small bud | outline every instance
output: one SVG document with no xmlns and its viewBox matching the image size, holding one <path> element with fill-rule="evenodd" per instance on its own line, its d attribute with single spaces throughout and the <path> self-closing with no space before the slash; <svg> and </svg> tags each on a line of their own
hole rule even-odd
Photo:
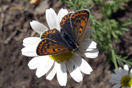
<svg viewBox="0 0 132 88">
<path fill-rule="evenodd" d="M 42 0 L 31 0 L 30 3 L 31 4 L 39 5 L 41 1 Z"/>
</svg>

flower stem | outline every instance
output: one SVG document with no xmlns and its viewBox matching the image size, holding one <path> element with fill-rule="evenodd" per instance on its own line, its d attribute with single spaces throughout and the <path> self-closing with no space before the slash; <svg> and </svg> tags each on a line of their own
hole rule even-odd
<svg viewBox="0 0 132 88">
<path fill-rule="evenodd" d="M 110 44 L 111 51 L 112 57 L 112 62 L 113 62 L 116 69 L 118 69 L 116 58 L 114 50 L 112 44 Z"/>
</svg>

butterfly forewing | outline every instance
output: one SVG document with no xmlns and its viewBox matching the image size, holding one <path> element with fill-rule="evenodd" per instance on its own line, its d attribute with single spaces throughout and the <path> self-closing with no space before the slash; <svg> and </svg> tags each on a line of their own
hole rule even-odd
<svg viewBox="0 0 132 88">
<path fill-rule="evenodd" d="M 67 46 L 66 46 L 62 43 L 49 39 L 43 39 L 39 44 L 37 48 L 37 52 L 36 50 L 38 56 L 39 55 L 55 55 L 69 52 L 69 50 Z"/>
<path fill-rule="evenodd" d="M 73 14 L 71 16 L 70 23 L 71 21 L 72 31 L 76 34 L 74 34 L 76 38 L 77 39 L 75 39 L 78 45 L 79 45 L 84 35 L 88 21 L 89 17 L 89 11 L 87 10 L 79 10 L 81 11 L 77 11 Z"/>
<path fill-rule="evenodd" d="M 75 43 L 74 39 L 75 41 L 75 36 L 73 31 L 72 30 L 70 21 L 71 15 L 74 13 L 70 13 L 66 15 L 62 18 L 62 19 L 60 23 L 61 29 L 61 33 L 63 31 L 67 33 L 69 35 L 67 36 L 71 36 L 70 37 Z"/>
</svg>

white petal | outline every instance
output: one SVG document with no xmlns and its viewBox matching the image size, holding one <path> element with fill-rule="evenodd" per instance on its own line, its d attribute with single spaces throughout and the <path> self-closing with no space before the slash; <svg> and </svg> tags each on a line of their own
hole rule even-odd
<svg viewBox="0 0 132 88">
<path fill-rule="evenodd" d="M 132 76 L 132 68 L 130 71 L 130 76 Z"/>
<path fill-rule="evenodd" d="M 124 70 L 123 71 L 121 67 L 119 67 L 120 75 L 122 78 L 124 75 L 128 75 L 128 71 Z"/>
<path fill-rule="evenodd" d="M 128 75 L 128 72 L 130 71 L 123 70 L 120 66 L 119 68 L 119 72 L 121 77 L 125 76 L 123 75 Z"/>
<path fill-rule="evenodd" d="M 111 79 L 110 78 L 109 82 L 114 83 L 120 83 L 120 81 L 119 80 Z"/>
<path fill-rule="evenodd" d="M 95 50 L 89 51 L 85 51 L 81 50 L 77 52 L 79 55 L 89 58 L 96 58 L 98 55 L 99 52 L 96 48 Z"/>
<path fill-rule="evenodd" d="M 74 61 L 76 60 L 73 58 L 71 58 L 71 59 L 67 61 L 67 67 L 70 74 L 73 79 L 77 82 L 79 82 L 83 80 L 83 77 L 79 69 L 75 63 Z"/>
<path fill-rule="evenodd" d="M 83 40 L 80 44 L 79 48 L 84 49 L 86 49 L 86 51 L 90 51 L 96 49 L 96 47 L 97 43 L 91 40 Z"/>
<path fill-rule="evenodd" d="M 115 69 L 114 71 L 118 76 L 120 74 L 120 70 L 119 69 Z"/>
<path fill-rule="evenodd" d="M 129 69 L 128 65 L 124 65 L 124 70 L 129 71 Z"/>
<path fill-rule="evenodd" d="M 39 78 L 46 74 L 50 69 L 52 66 L 54 61 L 49 57 L 47 55 L 47 57 L 43 59 L 43 60 L 38 67 L 38 69 L 36 71 L 36 76 Z"/>
<path fill-rule="evenodd" d="M 122 76 L 129 75 L 129 73 L 128 75 L 129 71 L 123 70 L 122 71 Z"/>
<path fill-rule="evenodd" d="M 119 70 L 122 70 L 121 66 L 120 68 L 119 66 Z"/>
<path fill-rule="evenodd" d="M 30 69 L 36 69 L 39 65 L 41 62 L 44 63 L 41 61 L 44 61 L 42 60 L 46 58 L 46 56 L 38 56 L 36 57 L 35 57 L 29 61 L 28 65 Z"/>
<path fill-rule="evenodd" d="M 50 72 L 49 71 L 47 75 L 46 73 L 46 79 L 48 80 L 52 80 L 55 75 L 57 71 L 57 66 L 55 66 L 59 63 L 55 62 L 53 67 Z"/>
<path fill-rule="evenodd" d="M 61 63 L 57 65 L 57 77 L 58 81 L 61 86 L 66 86 L 67 82 L 67 74 L 66 67 L 64 62 L 61 62 Z"/>
<path fill-rule="evenodd" d="M 38 46 L 35 45 L 33 46 L 24 47 L 21 51 L 22 51 L 22 55 L 28 56 L 31 57 L 38 56 L 36 52 L 36 47 Z"/>
<path fill-rule="evenodd" d="M 81 66 L 82 62 L 81 58 L 82 60 L 82 58 L 73 54 L 72 58 L 76 59 L 75 60 L 75 64 L 79 67 Z"/>
<path fill-rule="evenodd" d="M 97 44 L 96 42 L 92 41 L 89 40 L 89 44 L 88 42 L 89 46 L 88 49 L 95 49 Z"/>
<path fill-rule="evenodd" d="M 35 31 L 41 35 L 43 33 L 48 30 L 48 28 L 42 24 L 34 20 L 31 22 L 30 23 L 30 24 L 34 31 Z"/>
<path fill-rule="evenodd" d="M 113 79 L 118 80 L 120 81 L 122 77 L 121 76 L 116 74 L 113 74 L 111 75 Z"/>
<path fill-rule="evenodd" d="M 113 88 L 120 88 L 122 86 L 119 84 L 115 84 L 115 85 L 111 87 Z"/>
<path fill-rule="evenodd" d="M 91 51 L 85 52 L 85 56 L 89 58 L 96 58 L 98 55 L 99 51 L 98 50 L 95 50 Z"/>
<path fill-rule="evenodd" d="M 90 74 L 93 70 L 91 66 L 83 59 L 81 59 L 82 61 L 81 66 L 79 67 L 82 72 L 86 74 Z"/>
<path fill-rule="evenodd" d="M 115 73 L 121 77 L 122 77 L 121 73 L 121 69 L 115 69 L 115 71 L 114 69 Z"/>
<path fill-rule="evenodd" d="M 58 21 L 57 19 L 58 22 L 57 27 L 58 25 L 58 30 L 60 30 L 60 23 L 63 17 L 67 14 L 68 14 L 68 13 L 67 9 L 65 9 L 61 8 L 58 14 Z"/>
<path fill-rule="evenodd" d="M 25 38 L 23 41 L 23 46 L 29 46 L 34 45 L 38 45 L 41 40 L 39 37 L 27 37 L 29 38 Z"/>
<path fill-rule="evenodd" d="M 77 65 L 82 72 L 86 74 L 90 74 L 93 70 L 89 64 L 83 59 L 79 57 L 74 55 L 74 57 L 73 57 L 75 60 L 76 65 Z"/>
<path fill-rule="evenodd" d="M 55 12 L 52 8 L 48 9 L 46 11 L 46 18 L 48 25 L 50 29 L 56 28 L 57 30 L 57 16 Z"/>
</svg>

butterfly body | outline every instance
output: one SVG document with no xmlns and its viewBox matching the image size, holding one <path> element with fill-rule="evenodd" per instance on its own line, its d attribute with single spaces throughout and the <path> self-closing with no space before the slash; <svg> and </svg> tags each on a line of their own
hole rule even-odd
<svg viewBox="0 0 132 88">
<path fill-rule="evenodd" d="M 76 52 L 80 49 L 78 48 L 81 41 L 83 37 L 86 30 L 86 28 L 89 16 L 89 11 L 87 10 L 79 10 L 81 11 L 77 11 L 74 13 L 70 13 L 66 15 L 62 18 L 61 23 L 60 21 L 61 30 L 59 31 L 56 29 L 55 28 L 51 30 L 49 30 L 43 33 L 41 36 L 42 41 L 39 44 L 36 51 L 38 55 L 56 55 L 66 53 L 71 51 Z"/>
<path fill-rule="evenodd" d="M 62 29 L 61 30 L 61 35 L 65 41 L 65 43 L 66 41 L 69 47 L 70 49 L 70 47 L 74 49 L 78 47 L 77 46 L 76 42 L 74 42 L 72 38 L 69 36 L 67 32 Z"/>
</svg>

